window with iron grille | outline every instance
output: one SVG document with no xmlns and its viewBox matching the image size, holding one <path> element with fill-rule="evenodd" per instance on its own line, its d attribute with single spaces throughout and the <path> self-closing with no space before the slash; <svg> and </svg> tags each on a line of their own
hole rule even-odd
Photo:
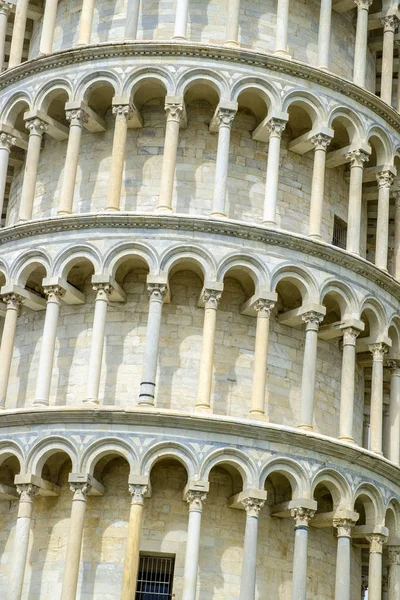
<svg viewBox="0 0 400 600">
<path fill-rule="evenodd" d="M 334 220 L 333 235 L 332 244 L 340 248 L 344 249 L 346 248 L 347 228 L 347 224 L 341 219 L 335 215 Z"/>
<path fill-rule="evenodd" d="M 173 579 L 175 558 L 170 556 L 152 555 L 140 555 L 136 595 L 134 600 L 171 600 L 172 596 Z"/>
</svg>

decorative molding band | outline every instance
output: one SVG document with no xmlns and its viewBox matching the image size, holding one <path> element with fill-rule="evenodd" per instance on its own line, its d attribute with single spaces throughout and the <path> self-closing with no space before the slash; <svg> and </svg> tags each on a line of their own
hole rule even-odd
<svg viewBox="0 0 400 600">
<path fill-rule="evenodd" d="M 170 215 L 130 213 L 112 213 L 82 214 L 36 220 L 0 229 L 0 245 L 30 237 L 78 230 L 99 229 L 140 229 L 157 230 L 161 229 L 228 236 L 290 249 L 301 253 L 309 257 L 315 257 L 348 269 L 371 281 L 400 301 L 400 282 L 365 259 L 351 254 L 342 249 L 327 243 L 313 240 L 305 236 L 287 231 L 270 229 L 264 226 L 224 219 L 220 220 L 208 217 L 183 215 L 179 214 Z"/>
<path fill-rule="evenodd" d="M 47 55 L 29 60 L 18 66 L 4 72 L 0 76 L 0 90 L 17 81 L 29 75 L 37 74 L 55 68 L 98 59 L 106 59 L 126 56 L 153 57 L 186 57 L 224 61 L 258 67 L 300 78 L 304 81 L 310 81 L 324 86 L 342 94 L 370 109 L 380 116 L 395 129 L 400 133 L 400 114 L 394 109 L 374 94 L 346 79 L 294 59 L 290 60 L 270 54 L 258 52 L 241 48 L 235 49 L 217 45 L 174 42 L 137 41 L 116 43 L 110 42 L 63 50 Z"/>
</svg>

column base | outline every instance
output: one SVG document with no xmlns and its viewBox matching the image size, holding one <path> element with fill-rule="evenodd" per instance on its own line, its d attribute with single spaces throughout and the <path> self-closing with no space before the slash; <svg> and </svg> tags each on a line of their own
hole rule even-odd
<svg viewBox="0 0 400 600">
<path fill-rule="evenodd" d="M 379 456 L 383 456 L 383 452 L 382 451 L 378 451 L 371 448 L 371 450 L 370 451 Z"/>
<path fill-rule="evenodd" d="M 264 422 L 269 422 L 269 418 L 265 413 L 261 412 L 254 411 L 250 411 L 249 416 L 250 419 L 263 421 Z"/>
<path fill-rule="evenodd" d="M 156 213 L 161 214 L 169 214 L 173 213 L 173 211 L 172 207 L 163 205 L 157 206 Z"/>
<path fill-rule="evenodd" d="M 313 432 L 314 430 L 313 426 L 304 424 L 301 424 L 297 426 L 297 430 L 298 429 L 305 431 Z"/>
<path fill-rule="evenodd" d="M 138 401 L 137 406 L 143 408 L 149 408 L 153 409 L 155 408 L 154 403 L 142 401 Z"/>
<path fill-rule="evenodd" d="M 221 219 L 226 219 L 227 217 L 228 216 L 224 213 L 220 212 L 211 212 L 209 217 Z"/>
<path fill-rule="evenodd" d="M 90 405 L 95 406 L 99 405 L 99 400 L 96 398 L 85 398 L 83 402 L 84 406 L 89 406 L 90 408 Z"/>
<path fill-rule="evenodd" d="M 322 236 L 318 234 L 309 234 L 308 237 L 313 240 L 318 241 L 322 241 Z"/>
<path fill-rule="evenodd" d="M 187 38 L 183 36 L 173 36 L 172 40 L 175 41 L 187 41 Z"/>
<path fill-rule="evenodd" d="M 212 410 L 210 406 L 209 405 L 197 404 L 195 407 L 195 413 L 199 413 L 212 414 Z"/>
<path fill-rule="evenodd" d="M 338 439 L 342 441 L 350 444 L 357 445 L 355 441 L 352 437 L 346 436 L 345 435 L 341 436 L 339 434 Z"/>
<path fill-rule="evenodd" d="M 263 220 L 262 225 L 266 227 L 275 228 L 277 227 L 277 223 L 274 221 Z"/>
<path fill-rule="evenodd" d="M 276 56 L 288 59 L 290 59 L 292 58 L 290 54 L 286 51 L 282 50 L 276 50 L 272 53 Z"/>
<path fill-rule="evenodd" d="M 57 216 L 68 216 L 72 214 L 72 211 L 61 210 L 57 212 Z"/>
<path fill-rule="evenodd" d="M 224 44 L 224 46 L 233 48 L 237 48 L 240 47 L 239 43 L 237 41 L 231 40 L 227 40 Z"/>
<path fill-rule="evenodd" d="M 49 404 L 48 400 L 40 399 L 35 399 L 32 406 L 40 408 L 42 407 L 45 408 L 49 406 Z"/>
<path fill-rule="evenodd" d="M 119 208 L 111 207 L 106 207 L 105 210 L 107 212 L 120 212 L 120 209 Z"/>
</svg>

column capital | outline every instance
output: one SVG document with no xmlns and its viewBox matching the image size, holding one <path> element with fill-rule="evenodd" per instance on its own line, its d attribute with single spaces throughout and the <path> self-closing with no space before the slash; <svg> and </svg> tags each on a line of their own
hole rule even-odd
<svg viewBox="0 0 400 600">
<path fill-rule="evenodd" d="M 380 342 L 378 343 L 370 344 L 368 347 L 373 356 L 373 361 L 379 362 L 383 362 L 383 358 L 384 356 L 388 351 L 388 346 L 384 343 Z"/>
<path fill-rule="evenodd" d="M 353 327 L 349 327 L 344 329 L 343 330 L 343 345 L 350 346 L 355 346 L 356 344 L 356 340 L 360 333 L 360 330 L 357 329 Z"/>
<path fill-rule="evenodd" d="M 169 101 L 165 103 L 165 109 L 168 121 L 172 121 L 180 123 L 182 117 L 184 113 L 185 109 L 183 102 L 180 101 L 174 102 Z"/>
<path fill-rule="evenodd" d="M 30 133 L 30 135 L 42 136 L 48 129 L 48 124 L 39 118 L 35 117 L 26 121 L 25 124 L 26 129 L 28 129 Z"/>
<path fill-rule="evenodd" d="M 381 554 L 383 550 L 383 546 L 387 541 L 387 536 L 383 534 L 379 533 L 375 533 L 371 534 L 366 534 L 366 538 L 370 543 L 370 553 L 379 553 Z"/>
<path fill-rule="evenodd" d="M 92 288 L 96 293 L 96 300 L 99 299 L 107 299 L 107 301 L 109 296 L 110 296 L 114 289 L 111 283 L 106 282 L 102 283 L 97 283 L 93 284 Z"/>
<path fill-rule="evenodd" d="M 206 499 L 207 495 L 204 491 L 189 490 L 186 495 L 186 500 L 189 506 L 189 511 L 202 512 L 202 507 L 203 503 Z"/>
<path fill-rule="evenodd" d="M 218 307 L 218 305 L 222 295 L 222 291 L 211 289 L 209 289 L 205 288 L 202 294 L 202 300 L 205 304 L 205 308 L 211 308 L 216 310 Z"/>
<path fill-rule="evenodd" d="M 388 551 L 389 565 L 400 565 L 400 546 L 390 545 L 388 547 Z"/>
<path fill-rule="evenodd" d="M 11 147 L 15 145 L 16 143 L 16 138 L 9 134 L 4 132 L 0 132 L 0 148 L 3 149 L 10 151 Z"/>
<path fill-rule="evenodd" d="M 65 294 L 65 290 L 60 286 L 58 285 L 51 285 L 43 287 L 43 290 L 48 302 L 55 301 L 59 301 L 61 297 Z"/>
<path fill-rule="evenodd" d="M 384 33 L 389 32 L 390 32 L 394 33 L 396 28 L 397 28 L 398 23 L 398 19 L 396 15 L 388 15 L 384 17 L 381 20 L 382 26 L 383 24 Z"/>
<path fill-rule="evenodd" d="M 269 132 L 271 137 L 277 137 L 281 138 L 282 135 L 286 127 L 287 121 L 274 117 L 267 122 L 266 127 L 267 131 Z"/>
<path fill-rule="evenodd" d="M 400 376 L 400 360 L 398 359 L 390 359 L 389 357 L 389 359 L 385 361 L 385 366 L 388 367 L 391 371 L 391 375 L 394 376 Z"/>
<path fill-rule="evenodd" d="M 271 300 L 259 298 L 255 303 L 254 306 L 254 310 L 256 311 L 257 315 L 261 317 L 270 318 L 271 311 L 272 311 L 275 305 L 275 302 Z"/>
<path fill-rule="evenodd" d="M 351 168 L 352 167 L 363 167 L 363 163 L 368 161 L 369 159 L 369 154 L 363 150 L 359 149 L 358 149 L 350 151 L 346 155 L 346 159 L 350 161 Z"/>
<path fill-rule="evenodd" d="M 144 498 L 148 491 L 148 486 L 144 484 L 129 484 L 129 494 L 130 492 L 132 498 L 132 502 L 131 503 L 135 505 L 143 505 L 144 503 Z"/>
<path fill-rule="evenodd" d="M 86 501 L 86 497 L 91 487 L 90 483 L 86 481 L 87 482 L 70 482 L 70 489 L 74 494 L 73 500 L 77 500 Z"/>
<path fill-rule="evenodd" d="M 220 127 L 231 127 L 237 111 L 236 109 L 224 107 L 219 107 L 217 110 L 215 117 L 216 117 L 217 125 Z"/>
<path fill-rule="evenodd" d="M 378 186 L 381 189 L 390 189 L 393 183 L 394 179 L 394 175 L 389 171 L 383 171 L 379 173 L 376 175 Z"/>
<path fill-rule="evenodd" d="M 315 150 L 321 150 L 326 151 L 332 140 L 332 137 L 326 134 L 322 133 L 317 134 L 311 138 L 311 142 L 313 145 Z"/>
<path fill-rule="evenodd" d="M 70 126 L 74 126 L 74 125 L 82 127 L 86 123 L 89 121 L 89 116 L 83 109 L 75 108 L 73 109 L 67 109 L 65 112 L 66 116 L 66 120 L 70 122 Z"/>
<path fill-rule="evenodd" d="M 370 7 L 372 4 L 372 0 L 354 0 L 354 2 L 356 5 L 358 10 L 362 10 L 363 9 L 368 11 Z"/>
<path fill-rule="evenodd" d="M 158 301 L 163 302 L 168 290 L 167 284 L 161 283 L 148 283 L 147 286 L 148 294 L 149 292 L 150 301 L 154 300 Z"/>
<path fill-rule="evenodd" d="M 312 509 L 304 507 L 298 507 L 291 509 L 290 513 L 292 517 L 293 517 L 295 521 L 295 525 L 296 529 L 299 528 L 308 528 L 309 524 L 309 520 L 312 519 L 316 511 Z"/>
<path fill-rule="evenodd" d="M 23 302 L 24 298 L 23 298 L 16 293 L 10 293 L 2 296 L 2 301 L 7 305 L 7 309 L 11 309 L 18 310 L 21 305 Z"/>
<path fill-rule="evenodd" d="M 353 519 L 346 517 L 333 518 L 333 525 L 337 530 L 337 537 L 351 537 L 351 529 L 355 526 L 356 522 Z"/>
<path fill-rule="evenodd" d="M 244 507 L 248 516 L 258 518 L 261 510 L 265 504 L 265 500 L 259 498 L 247 497 L 242 500 L 242 504 Z"/>
<path fill-rule="evenodd" d="M 134 113 L 134 108 L 129 104 L 114 104 L 112 108 L 112 113 L 116 118 L 129 120 Z"/>
<path fill-rule="evenodd" d="M 5 1 L 6 0 L 0 0 L 0 14 L 2 14 L 8 16 L 10 12 L 15 5 L 13 3 Z"/>
<path fill-rule="evenodd" d="M 302 315 L 302 320 L 306 325 L 306 330 L 313 330 L 318 331 L 320 323 L 321 323 L 324 317 L 322 314 L 315 311 L 308 311 Z"/>
<path fill-rule="evenodd" d="M 21 502 L 32 502 L 33 498 L 39 494 L 40 488 L 32 483 L 28 483 L 24 484 L 16 484 L 17 493 L 19 494 Z"/>
</svg>

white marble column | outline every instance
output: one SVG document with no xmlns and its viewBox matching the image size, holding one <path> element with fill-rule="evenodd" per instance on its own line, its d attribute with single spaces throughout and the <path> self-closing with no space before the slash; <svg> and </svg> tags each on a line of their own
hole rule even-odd
<svg viewBox="0 0 400 600">
<path fill-rule="evenodd" d="M 280 155 L 281 137 L 286 125 L 285 121 L 273 118 L 269 121 L 267 126 L 270 133 L 268 152 L 265 196 L 263 221 L 264 225 L 276 227 L 276 208 L 278 196 L 279 173 L 280 165 Z"/>
<path fill-rule="evenodd" d="M 206 494 L 201 491 L 194 491 L 190 490 L 187 494 L 187 500 L 189 507 L 189 516 L 185 560 L 183 580 L 183 585 L 182 600 L 196 600 L 198 570 L 200 543 L 201 519 L 202 515 L 202 505 L 206 498 Z"/>
<path fill-rule="evenodd" d="M 161 176 L 159 199 L 157 209 L 160 212 L 172 212 L 172 199 L 175 174 L 177 151 L 178 147 L 180 123 L 184 110 L 183 102 L 166 102 L 165 107 L 167 117 L 164 146 L 164 151 Z"/>
<path fill-rule="evenodd" d="M 93 288 L 96 293 L 93 324 L 91 342 L 91 346 L 87 377 L 87 389 L 85 403 L 99 404 L 99 396 L 100 380 L 103 361 L 103 355 L 105 332 L 109 296 L 112 291 L 112 285 L 105 283 L 94 284 Z"/>
<path fill-rule="evenodd" d="M 175 25 L 173 39 L 178 40 L 185 41 L 187 36 L 188 15 L 189 7 L 189 0 L 176 0 L 176 6 Z"/>
<path fill-rule="evenodd" d="M 300 408 L 300 417 L 299 428 L 312 431 L 313 427 L 314 397 L 315 393 L 316 362 L 317 358 L 317 347 L 319 326 L 324 316 L 314 311 L 311 311 L 304 314 L 301 318 L 306 325 L 302 377 Z"/>
<path fill-rule="evenodd" d="M 339 439 L 350 443 L 354 443 L 353 432 L 354 403 L 355 385 L 356 355 L 356 340 L 360 332 L 352 326 L 343 330 L 343 351 L 342 362 L 341 385 L 340 412 L 339 435 Z"/>
<path fill-rule="evenodd" d="M 9 69 L 17 66 L 21 63 L 24 43 L 26 26 L 29 2 L 29 0 L 19 0 L 16 4 L 16 10 L 14 19 L 14 23 L 12 35 L 8 67 Z"/>
<path fill-rule="evenodd" d="M 354 83 L 360 86 L 365 86 L 367 54 L 368 18 L 368 14 L 369 8 L 372 4 L 372 0 L 354 0 L 357 7 L 357 20 L 355 45 L 354 62 L 353 79 Z"/>
<path fill-rule="evenodd" d="M 378 189 L 378 211 L 376 231 L 376 238 L 375 261 L 376 266 L 381 269 L 387 270 L 387 262 L 389 238 L 389 217 L 390 191 L 394 178 L 391 172 L 387 171 L 383 171 L 377 175 Z"/>
<path fill-rule="evenodd" d="M 142 526 L 144 503 L 144 499 L 148 489 L 148 485 L 129 484 L 129 490 L 132 499 L 131 503 L 128 530 L 127 542 L 125 554 L 121 599 L 133 599 L 136 593 L 139 562 L 140 543 Z"/>
<path fill-rule="evenodd" d="M 388 104 L 392 105 L 393 70 L 394 54 L 394 35 L 398 24 L 398 20 L 396 16 L 393 15 L 387 16 L 382 19 L 383 29 L 383 47 L 382 62 L 381 85 L 381 99 Z"/>
<path fill-rule="evenodd" d="M 156 284 L 152 283 L 148 284 L 149 300 L 149 309 L 143 362 L 142 377 L 140 386 L 139 405 L 153 407 L 155 399 L 155 394 L 160 333 L 163 303 L 167 292 L 167 286 L 164 284 Z"/>
<path fill-rule="evenodd" d="M 322 69 L 328 70 L 329 66 L 330 43 L 331 31 L 332 0 L 321 0 L 318 38 L 317 61 L 317 66 Z"/>
<path fill-rule="evenodd" d="M 394 194 L 395 202 L 395 219 L 394 226 L 395 230 L 394 235 L 394 241 L 393 264 L 393 275 L 396 279 L 400 281 L 400 192 L 397 190 Z"/>
<path fill-rule="evenodd" d="M 390 545 L 388 549 L 388 600 L 400 600 L 400 546 Z"/>
<path fill-rule="evenodd" d="M 318 134 L 311 139 L 314 146 L 314 161 L 312 182 L 311 189 L 309 226 L 309 237 L 314 239 L 321 240 L 321 229 L 324 201 L 326 152 L 332 138 L 323 134 Z"/>
<path fill-rule="evenodd" d="M 126 143 L 128 126 L 128 121 L 132 111 L 130 105 L 121 105 L 113 107 L 112 111 L 115 116 L 115 123 L 110 172 L 108 196 L 106 211 L 120 211 L 121 194 L 123 179 L 123 175 L 125 160 Z"/>
<path fill-rule="evenodd" d="M 60 202 L 58 215 L 66 215 L 73 213 L 73 204 L 75 189 L 79 157 L 83 126 L 88 120 L 88 115 L 81 109 L 66 110 L 66 118 L 70 123 L 68 142 L 63 175 L 62 185 L 60 195 Z"/>
<path fill-rule="evenodd" d="M 366 535 L 367 540 L 370 542 L 369 561 L 368 588 L 368 600 L 381 600 L 382 590 L 382 561 L 383 545 L 387 539 L 384 535 L 377 533 L 375 534 Z"/>
<path fill-rule="evenodd" d="M 270 320 L 270 315 L 275 303 L 269 300 L 264 299 L 260 299 L 255 303 L 255 308 L 257 315 L 257 320 L 253 371 L 252 392 L 252 398 L 250 414 L 250 418 L 256 418 L 267 419 L 265 402 L 266 396 L 267 365 L 268 363 L 268 347 Z"/>
<path fill-rule="evenodd" d="M 347 240 L 346 247 L 347 251 L 358 255 L 360 254 L 360 238 L 361 220 L 362 198 L 363 168 L 364 162 L 368 161 L 369 158 L 367 154 L 361 150 L 355 150 L 347 154 L 347 158 L 350 159 L 350 177 L 349 196 L 348 217 Z"/>
<path fill-rule="evenodd" d="M 257 547 L 258 537 L 258 527 L 260 510 L 265 505 L 265 500 L 249 497 L 241 501 L 246 511 L 246 521 L 241 576 L 240 593 L 239 600 L 254 600 L 255 596 L 256 584 Z"/>
<path fill-rule="evenodd" d="M 78 39 L 77 46 L 88 45 L 91 43 L 91 37 L 93 21 L 95 4 L 95 0 L 83 0 L 82 8 L 81 13 L 79 25 Z"/>
<path fill-rule="evenodd" d="M 309 521 L 314 515 L 316 511 L 303 507 L 299 507 L 291 510 L 291 515 L 295 521 L 295 533 L 294 556 L 293 568 L 292 589 L 292 600 L 306 600 L 307 592 L 307 567 L 308 545 L 308 537 Z"/>
<path fill-rule="evenodd" d="M 382 454 L 382 442 L 383 420 L 383 359 L 384 355 L 387 351 L 387 346 L 382 343 L 376 343 L 369 346 L 373 358 L 372 365 L 371 398 L 370 431 L 370 450 L 378 454 Z"/>
<path fill-rule="evenodd" d="M 127 0 L 127 14 L 125 30 L 125 41 L 132 41 L 136 40 L 137 36 L 139 18 L 140 0 Z"/>
<path fill-rule="evenodd" d="M 386 366 L 389 367 L 391 380 L 390 387 L 389 422 L 389 448 L 388 459 L 398 465 L 400 465 L 400 360 L 391 359 L 393 360 L 388 360 Z"/>
<path fill-rule="evenodd" d="M 39 162 L 42 139 L 43 134 L 47 131 L 48 125 L 38 118 L 26 121 L 26 127 L 29 131 L 29 139 L 25 162 L 25 167 L 20 201 L 19 220 L 26 221 L 32 219 L 33 206 L 35 195 L 37 175 Z"/>
<path fill-rule="evenodd" d="M 52 53 L 53 49 L 53 44 L 56 22 L 57 11 L 58 5 L 58 0 L 45 0 L 45 6 L 42 27 L 39 55 L 46 55 Z"/>
<path fill-rule="evenodd" d="M 12 3 L 2 0 L 0 2 L 0 73 L 4 70 L 5 54 L 5 46 L 7 31 L 8 16 L 12 7 Z"/>
<path fill-rule="evenodd" d="M 288 51 L 288 47 L 289 11 L 289 0 L 277 0 L 276 34 L 275 43 L 275 54 L 285 57 L 290 58 Z"/>
<path fill-rule="evenodd" d="M 22 596 L 23 585 L 28 551 L 32 515 L 35 496 L 39 493 L 39 488 L 31 484 L 17 485 L 17 491 L 20 496 L 17 520 L 14 537 L 14 542 L 7 596 L 8 600 L 20 600 Z"/>
<path fill-rule="evenodd" d="M 7 180 L 7 175 L 8 169 L 9 159 L 11 148 L 16 142 L 16 138 L 15 138 L 8 134 L 0 131 L 0 221 L 3 211 L 4 199 Z M 0 9 L 1 11 L 1 4 Z"/>
<path fill-rule="evenodd" d="M 239 45 L 238 41 L 239 33 L 240 11 L 240 4 L 241 0 L 229 0 L 228 7 L 227 23 L 226 36 L 226 40 L 225 45 L 231 47 L 238 47 Z"/>
<path fill-rule="evenodd" d="M 7 307 L 0 348 L 0 409 L 4 409 L 6 404 L 7 391 L 15 342 L 15 337 L 20 306 L 23 299 L 16 294 L 7 294 L 2 299 Z"/>
<path fill-rule="evenodd" d="M 54 360 L 55 347 L 59 313 L 62 295 L 64 294 L 64 290 L 59 286 L 49 286 L 43 290 L 47 297 L 47 303 L 40 351 L 37 380 L 34 404 L 36 406 L 48 406 L 49 400 Z"/>
<path fill-rule="evenodd" d="M 211 412 L 211 397 L 215 336 L 217 312 L 218 305 L 221 297 L 221 292 L 211 289 L 205 289 L 203 295 L 203 299 L 205 306 L 202 344 L 199 373 L 197 398 L 195 410 L 201 412 Z"/>
<path fill-rule="evenodd" d="M 334 518 L 333 524 L 337 531 L 337 548 L 336 569 L 335 592 L 335 600 L 351 600 L 351 530 L 355 523 L 353 520 L 346 518 Z"/>
<path fill-rule="evenodd" d="M 83 534 L 86 509 L 87 494 L 90 489 L 90 483 L 71 483 L 70 487 L 73 494 L 69 531 L 66 555 L 64 563 L 64 569 L 61 596 L 61 600 L 75 600 L 76 598 Z"/>
<path fill-rule="evenodd" d="M 217 116 L 219 125 L 218 134 L 218 144 L 215 175 L 212 215 L 219 217 L 226 217 L 226 193 L 228 172 L 230 144 L 231 128 L 237 110 L 225 108 L 220 108 Z"/>
</svg>

